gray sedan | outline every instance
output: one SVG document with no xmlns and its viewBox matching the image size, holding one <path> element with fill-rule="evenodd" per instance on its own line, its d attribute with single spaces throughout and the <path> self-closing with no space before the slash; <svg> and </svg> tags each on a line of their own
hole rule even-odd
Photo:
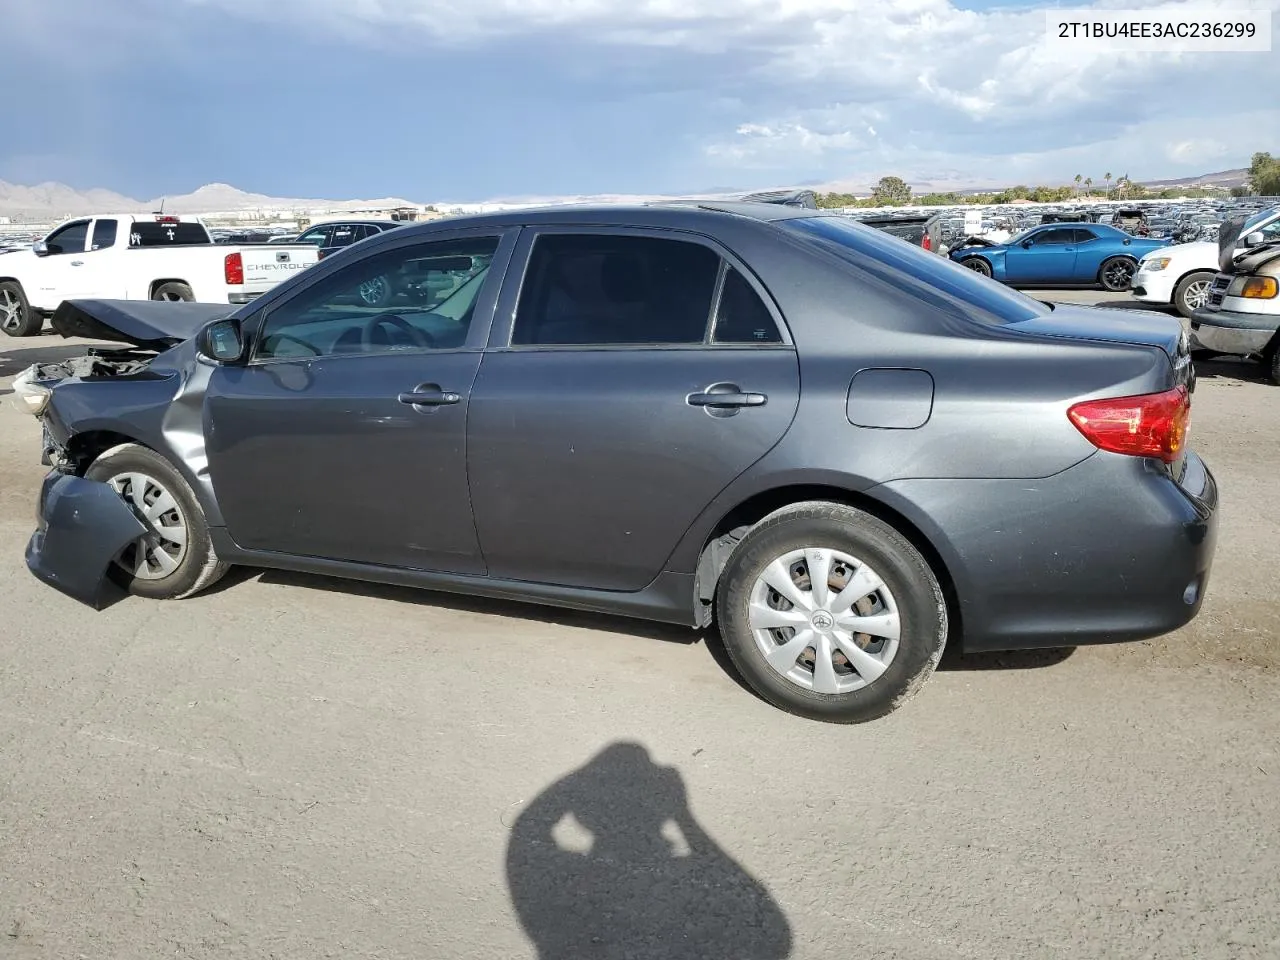
<svg viewBox="0 0 1280 960">
<path fill-rule="evenodd" d="M 80 301 L 59 308 L 54 329 L 127 343 L 121 351 L 29 370 L 14 388 L 45 425 L 46 477 L 27 565 L 50 585 L 97 608 L 111 600 L 112 582 L 141 597 L 176 599 L 204 590 L 234 564 L 281 568 L 599 611 L 720 630 L 735 666 L 755 692 L 778 707 L 819 720 L 855 723 L 887 714 L 921 687 L 949 642 L 977 651 L 1145 639 L 1185 625 L 1201 607 L 1215 545 L 1217 492 L 1211 473 L 1185 443 L 1194 378 L 1181 325 L 1171 317 L 1046 305 L 875 230 L 817 211 L 762 204 L 681 202 L 634 207 L 529 210 L 402 227 L 339 252 L 245 307 Z M 380 277 L 398 278 L 386 301 L 373 308 L 361 287 Z"/>
</svg>

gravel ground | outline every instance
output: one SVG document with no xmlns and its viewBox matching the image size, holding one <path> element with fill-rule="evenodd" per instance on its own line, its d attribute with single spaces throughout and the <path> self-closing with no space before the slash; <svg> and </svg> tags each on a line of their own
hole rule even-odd
<svg viewBox="0 0 1280 960">
<path fill-rule="evenodd" d="M 794 720 L 751 698 L 725 672 L 714 648 L 683 632 L 616 620 L 284 574 L 239 573 L 213 593 L 180 603 L 123 602 L 98 615 L 37 584 L 21 562 L 39 476 L 37 422 L 0 401 L 0 673 L 0 957 L 555 958 L 610 956 L 1024 960 L 1028 958 L 1273 958 L 1280 955 L 1280 604 L 1274 595 L 1280 551 L 1280 393 L 1243 364 L 1204 365 L 1193 414 L 1193 442 L 1215 470 L 1225 503 L 1217 561 L 1202 616 L 1186 629 L 1154 642 L 1065 652 L 948 658 L 917 699 L 883 722 L 847 729 Z M 48 338 L 0 342 L 0 395 L 30 361 L 74 354 L 76 347 Z M 664 940 L 653 953 L 610 950 L 622 936 L 635 945 Z M 1096 293 L 1053 294 L 1054 299 L 1115 300 Z"/>
</svg>

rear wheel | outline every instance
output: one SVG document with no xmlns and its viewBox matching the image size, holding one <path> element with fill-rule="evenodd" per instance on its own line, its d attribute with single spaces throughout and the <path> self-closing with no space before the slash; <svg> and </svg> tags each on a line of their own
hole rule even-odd
<svg viewBox="0 0 1280 960">
<path fill-rule="evenodd" d="M 360 300 L 366 305 L 372 307 L 381 307 L 390 303 L 394 296 L 394 289 L 389 277 L 380 275 L 360 284 L 358 290 Z"/>
<path fill-rule="evenodd" d="M 26 337 L 38 335 L 43 327 L 43 317 L 31 308 L 21 285 L 15 281 L 0 282 L 0 330 L 10 337 Z"/>
<path fill-rule="evenodd" d="M 170 282 L 158 285 L 151 298 L 157 301 L 173 301 L 192 302 L 195 298 L 189 285 L 179 282 Z"/>
<path fill-rule="evenodd" d="M 948 631 L 946 606 L 938 580 L 920 553 L 891 526 L 864 512 L 839 503 L 807 502 L 784 508 L 754 526 L 731 555 L 719 584 L 717 613 L 727 652 L 749 685 L 767 701 L 791 713 L 826 722 L 855 723 L 883 717 L 909 699 L 932 673 L 942 655 Z"/>
<path fill-rule="evenodd" d="M 229 567 L 216 559 L 203 512 L 185 479 L 165 458 L 139 444 L 124 444 L 106 451 L 91 464 L 84 477 L 108 483 L 150 528 L 146 535 L 125 548 L 114 562 L 118 577 L 131 594 L 156 599 L 181 599 L 201 591 L 223 576 Z"/>
<path fill-rule="evenodd" d="M 1112 292 L 1122 292 L 1128 290 L 1133 276 L 1136 270 L 1136 262 L 1128 257 L 1119 256 L 1107 259 L 1101 265 L 1098 278 L 1105 290 Z"/>
<path fill-rule="evenodd" d="M 961 261 L 962 265 L 989 279 L 992 275 L 992 269 L 990 263 L 981 257 L 973 257 Z"/>
<path fill-rule="evenodd" d="M 1280 386 L 1280 340 L 1274 343 L 1267 359 L 1267 364 L 1270 378 L 1273 384 Z"/>
<path fill-rule="evenodd" d="M 1216 274 L 1211 271 L 1200 271 L 1188 275 L 1178 283 L 1173 296 L 1173 305 L 1180 315 L 1189 319 L 1193 313 L 1207 302 L 1209 291 Z"/>
</svg>

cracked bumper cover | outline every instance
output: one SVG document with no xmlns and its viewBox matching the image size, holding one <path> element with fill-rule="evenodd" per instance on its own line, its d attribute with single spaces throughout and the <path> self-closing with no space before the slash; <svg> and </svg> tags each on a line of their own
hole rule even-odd
<svg viewBox="0 0 1280 960">
<path fill-rule="evenodd" d="M 26 551 L 26 565 L 37 578 L 70 597 L 97 609 L 103 609 L 108 592 L 110 565 L 115 557 L 130 543 L 146 534 L 148 529 L 121 497 L 106 484 L 55 471 L 46 476 L 41 487 L 37 528 L 30 538 Z"/>
</svg>

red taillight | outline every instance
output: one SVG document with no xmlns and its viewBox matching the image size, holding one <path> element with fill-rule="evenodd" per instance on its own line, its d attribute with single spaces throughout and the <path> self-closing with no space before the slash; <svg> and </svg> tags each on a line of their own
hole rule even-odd
<svg viewBox="0 0 1280 960">
<path fill-rule="evenodd" d="M 1071 421 L 1091 443 L 1103 450 L 1126 455 L 1158 458 L 1168 463 L 1176 461 L 1182 452 L 1188 427 L 1190 410 L 1190 394 L 1184 385 L 1161 393 L 1086 401 L 1074 405 L 1067 411 Z"/>
<path fill-rule="evenodd" d="M 927 251 L 931 251 L 932 249 L 931 239 L 926 231 L 922 236 L 921 247 Z"/>
<path fill-rule="evenodd" d="M 238 251 L 227 255 L 224 260 L 224 271 L 225 283 L 232 286 L 244 284 L 244 274 L 242 256 Z"/>
</svg>

